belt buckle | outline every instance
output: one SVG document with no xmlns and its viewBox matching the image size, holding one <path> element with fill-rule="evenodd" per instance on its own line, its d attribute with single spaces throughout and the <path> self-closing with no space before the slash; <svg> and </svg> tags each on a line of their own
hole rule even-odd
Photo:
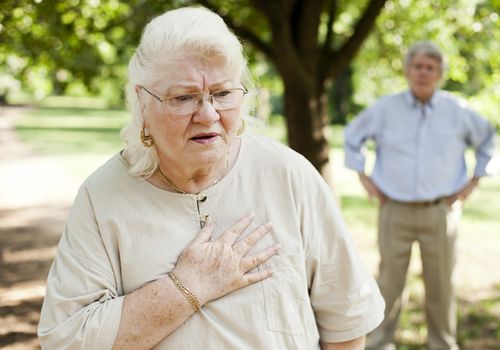
<svg viewBox="0 0 500 350">
<path fill-rule="evenodd" d="M 422 201 L 420 204 L 420 205 L 425 207 L 429 206 L 433 206 L 439 204 L 441 202 L 442 198 L 440 197 L 433 200 L 427 201 Z"/>
</svg>

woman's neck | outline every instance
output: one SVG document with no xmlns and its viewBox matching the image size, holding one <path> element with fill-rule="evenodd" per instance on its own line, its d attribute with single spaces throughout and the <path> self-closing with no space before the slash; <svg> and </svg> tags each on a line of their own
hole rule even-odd
<svg viewBox="0 0 500 350">
<path fill-rule="evenodd" d="M 229 144 L 225 156 L 213 164 L 195 168 L 168 166 L 160 166 L 149 180 L 153 184 L 166 190 L 179 193 L 198 193 L 215 184 L 222 180 L 232 167 L 236 159 L 237 152 L 240 145 L 240 139 L 238 138 L 233 143 Z"/>
</svg>

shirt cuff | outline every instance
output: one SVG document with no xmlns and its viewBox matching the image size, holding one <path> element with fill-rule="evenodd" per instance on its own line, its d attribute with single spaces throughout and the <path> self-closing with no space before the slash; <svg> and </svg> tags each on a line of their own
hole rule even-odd
<svg viewBox="0 0 500 350">
<path fill-rule="evenodd" d="M 356 339 L 366 335 L 372 331 L 381 324 L 384 318 L 384 308 L 385 304 L 383 302 L 377 305 L 370 314 L 365 317 L 362 324 L 357 327 L 340 331 L 319 330 L 320 336 L 321 341 L 329 343 L 333 343 L 344 342 L 350 340 Z"/>
<path fill-rule="evenodd" d="M 364 159 L 355 159 L 348 157 L 346 157 L 345 160 L 345 166 L 350 169 L 363 173 L 364 171 L 365 166 L 365 162 Z"/>
<path fill-rule="evenodd" d="M 106 301 L 106 303 L 103 303 L 101 307 L 109 309 L 107 311 L 101 310 L 107 314 L 101 325 L 94 342 L 92 349 L 111 349 L 113 346 L 119 329 L 121 318 L 124 296 L 122 296 L 117 298 Z"/>
</svg>

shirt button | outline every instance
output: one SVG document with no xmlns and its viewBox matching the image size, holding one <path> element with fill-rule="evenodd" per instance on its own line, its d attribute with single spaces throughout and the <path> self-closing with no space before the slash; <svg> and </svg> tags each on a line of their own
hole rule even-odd
<svg viewBox="0 0 500 350">
<path fill-rule="evenodd" d="M 198 200 L 196 201 L 203 202 L 207 199 L 207 196 L 204 194 L 198 194 L 196 199 Z"/>
<path fill-rule="evenodd" d="M 209 214 L 204 214 L 200 215 L 200 222 L 202 225 L 203 226 L 207 220 L 209 216 Z"/>
</svg>

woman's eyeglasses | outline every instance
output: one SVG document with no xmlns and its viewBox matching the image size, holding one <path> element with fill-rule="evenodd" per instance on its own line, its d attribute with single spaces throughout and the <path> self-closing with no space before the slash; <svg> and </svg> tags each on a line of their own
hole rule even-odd
<svg viewBox="0 0 500 350">
<path fill-rule="evenodd" d="M 160 102 L 165 103 L 175 114 L 191 114 L 197 112 L 201 107 L 205 99 L 207 99 L 217 111 L 227 110 L 237 108 L 242 104 L 243 98 L 249 91 L 244 88 L 232 88 L 215 91 L 211 93 L 190 93 L 165 97 L 166 98 L 161 98 L 153 93 L 143 86 L 139 85 L 140 88 L 144 90 Z"/>
</svg>

